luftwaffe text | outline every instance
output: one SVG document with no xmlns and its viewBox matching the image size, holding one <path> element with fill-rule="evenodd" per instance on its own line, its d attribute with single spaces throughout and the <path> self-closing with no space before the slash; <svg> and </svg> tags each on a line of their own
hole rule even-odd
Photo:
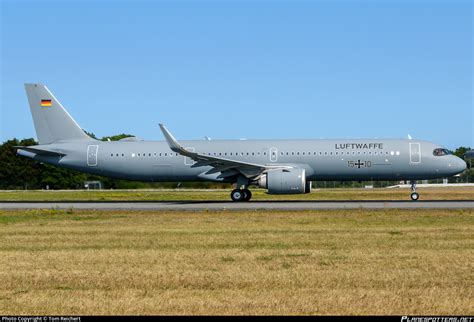
<svg viewBox="0 0 474 322">
<path fill-rule="evenodd" d="M 383 143 L 336 143 L 335 146 L 336 149 L 383 149 Z"/>
</svg>

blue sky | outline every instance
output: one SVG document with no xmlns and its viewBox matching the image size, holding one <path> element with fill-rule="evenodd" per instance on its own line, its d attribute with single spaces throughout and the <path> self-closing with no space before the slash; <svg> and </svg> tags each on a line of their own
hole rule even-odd
<svg viewBox="0 0 474 322">
<path fill-rule="evenodd" d="M 151 140 L 162 139 L 157 123 L 164 122 L 178 139 L 199 139 L 207 135 L 213 139 L 264 138 L 406 138 L 407 134 L 439 143 L 447 147 L 474 146 L 473 83 L 473 6 L 471 1 L 374 1 L 68 1 L 37 1 L 1 0 L 1 140 L 36 136 L 23 87 L 24 82 L 44 82 L 83 128 L 100 136 L 129 133 Z"/>
</svg>

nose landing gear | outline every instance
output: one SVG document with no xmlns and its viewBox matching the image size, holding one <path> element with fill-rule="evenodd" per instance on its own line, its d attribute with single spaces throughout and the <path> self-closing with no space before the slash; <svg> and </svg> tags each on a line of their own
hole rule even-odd
<svg viewBox="0 0 474 322">
<path fill-rule="evenodd" d="M 414 180 L 411 184 L 411 190 L 412 192 L 410 196 L 413 201 L 417 201 L 419 199 L 419 195 L 416 191 L 416 183 Z"/>
</svg>

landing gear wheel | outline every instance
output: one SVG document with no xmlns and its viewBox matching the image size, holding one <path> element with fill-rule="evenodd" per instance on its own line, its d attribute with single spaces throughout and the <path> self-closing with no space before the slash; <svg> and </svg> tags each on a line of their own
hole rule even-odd
<svg viewBox="0 0 474 322">
<path fill-rule="evenodd" d="M 234 201 L 243 201 L 244 199 L 244 194 L 242 190 L 238 189 L 234 189 L 231 193 L 231 199 Z"/>
<path fill-rule="evenodd" d="M 411 192 L 411 198 L 413 201 L 417 201 L 419 198 L 419 194 L 417 192 L 413 192 L 412 194 Z"/>
<path fill-rule="evenodd" d="M 252 195 L 251 191 L 248 189 L 244 189 L 242 190 L 244 195 L 244 196 L 243 200 L 245 201 L 249 201 L 251 199 Z"/>
</svg>

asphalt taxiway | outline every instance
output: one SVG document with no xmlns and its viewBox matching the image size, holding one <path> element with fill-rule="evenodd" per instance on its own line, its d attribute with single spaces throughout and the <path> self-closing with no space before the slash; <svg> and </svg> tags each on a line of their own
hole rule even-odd
<svg viewBox="0 0 474 322">
<path fill-rule="evenodd" d="M 0 209 L 4 210 L 27 209 L 71 209 L 98 210 L 177 210 L 189 211 L 210 210 L 307 210 L 330 209 L 474 209 L 474 200 L 448 201 L 403 201 L 393 200 L 371 201 L 362 200 L 358 201 L 319 201 L 261 201 L 239 202 L 205 201 L 161 201 L 157 202 L 151 201 L 121 201 L 115 202 L 111 201 L 95 202 L 72 201 L 52 202 L 0 202 Z"/>
</svg>

